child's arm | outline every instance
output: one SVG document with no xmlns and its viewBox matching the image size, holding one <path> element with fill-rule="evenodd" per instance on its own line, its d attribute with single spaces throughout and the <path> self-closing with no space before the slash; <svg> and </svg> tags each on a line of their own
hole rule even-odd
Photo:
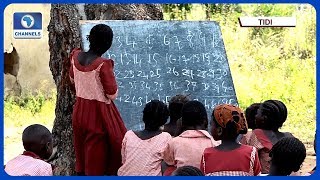
<svg viewBox="0 0 320 180">
<path fill-rule="evenodd" d="M 71 64 L 69 71 L 69 75 L 70 81 L 73 85 L 74 83 L 74 78 L 73 65 Z"/>
<path fill-rule="evenodd" d="M 127 138 L 125 134 L 123 141 L 122 142 L 121 154 L 122 158 L 122 164 L 124 164 L 126 160 L 126 146 Z"/>
<path fill-rule="evenodd" d="M 175 139 L 173 139 L 170 141 L 169 142 L 165 149 L 163 153 L 164 153 L 163 159 L 165 162 L 167 164 L 173 166 L 171 165 L 176 165 L 175 162 L 174 151 L 173 140 Z"/>
<path fill-rule="evenodd" d="M 261 174 L 261 165 L 259 160 L 258 151 L 256 151 L 255 156 L 254 167 L 253 168 L 255 177 L 256 176 L 257 176 Z"/>
<path fill-rule="evenodd" d="M 105 92 L 105 95 L 111 100 L 115 100 L 118 94 L 118 89 L 115 76 L 113 71 L 114 65 L 114 64 L 113 60 L 107 60 L 105 61 L 104 61 L 102 66 L 100 70 L 100 76 L 103 88 Z"/>
<path fill-rule="evenodd" d="M 80 49 L 74 49 L 70 54 L 70 62 L 69 75 L 70 81 L 73 85 L 74 83 L 74 74 L 73 70 L 74 58 L 73 57 L 76 51 Z"/>
</svg>

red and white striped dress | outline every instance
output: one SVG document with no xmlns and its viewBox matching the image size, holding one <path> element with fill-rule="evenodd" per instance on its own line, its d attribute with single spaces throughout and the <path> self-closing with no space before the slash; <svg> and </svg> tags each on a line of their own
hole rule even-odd
<svg viewBox="0 0 320 180">
<path fill-rule="evenodd" d="M 35 154 L 31 152 L 30 152 L 25 151 L 22 155 L 19 155 L 13 159 L 8 162 L 5 167 L 5 171 L 8 175 L 15 176 L 52 176 L 53 172 L 52 165 L 40 159 L 40 157 Z"/>
<path fill-rule="evenodd" d="M 119 168 L 118 173 L 119 176 L 161 176 L 161 163 L 163 159 L 164 155 L 164 150 L 168 144 L 168 143 L 172 138 L 170 134 L 166 132 L 162 132 L 162 133 L 151 138 L 144 140 L 141 139 L 131 130 L 125 134 L 125 136 L 123 140 L 121 153 L 122 155 L 122 161 L 123 165 Z"/>
<path fill-rule="evenodd" d="M 258 154 L 255 147 L 250 146 L 242 145 L 238 148 L 233 150 L 228 151 L 224 151 L 213 148 L 209 148 L 205 149 L 202 159 L 200 168 L 206 176 L 258 176 L 261 172 L 261 166 L 259 160 Z"/>
</svg>

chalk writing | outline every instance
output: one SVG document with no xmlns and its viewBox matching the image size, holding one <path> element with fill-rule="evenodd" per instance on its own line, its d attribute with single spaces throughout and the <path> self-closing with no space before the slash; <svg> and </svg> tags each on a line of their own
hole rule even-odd
<svg viewBox="0 0 320 180">
<path fill-rule="evenodd" d="M 209 116 L 215 106 L 222 103 L 228 103 L 237 105 L 237 100 L 223 42 L 219 25 L 214 22 L 193 22 L 183 21 L 179 22 L 161 21 L 98 21 L 108 25 L 113 29 L 114 35 L 113 43 L 111 47 L 102 57 L 114 60 L 114 74 L 116 78 L 119 91 L 119 94 L 115 102 L 128 129 L 133 129 L 135 130 L 143 128 L 142 117 L 143 106 L 153 99 L 157 99 L 166 103 L 168 103 L 171 97 L 179 93 L 190 94 L 191 98 L 199 100 L 205 105 Z M 91 28 L 97 23 L 89 22 L 81 24 L 82 39 L 84 50 L 89 50 L 89 43 L 85 36 L 89 34 Z"/>
</svg>

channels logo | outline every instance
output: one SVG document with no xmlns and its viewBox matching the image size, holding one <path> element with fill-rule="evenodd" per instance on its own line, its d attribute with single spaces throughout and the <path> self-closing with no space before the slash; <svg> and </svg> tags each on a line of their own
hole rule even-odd
<svg viewBox="0 0 320 180">
<path fill-rule="evenodd" d="M 38 39 L 42 38 L 42 14 L 37 12 L 38 13 L 33 12 L 27 13 L 23 12 L 16 12 L 15 14 L 14 12 L 13 34 L 14 38 L 19 39 Z"/>
</svg>

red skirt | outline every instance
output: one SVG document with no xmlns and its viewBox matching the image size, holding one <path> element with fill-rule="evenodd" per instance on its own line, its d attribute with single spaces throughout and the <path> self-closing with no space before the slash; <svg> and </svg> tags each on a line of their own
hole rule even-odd
<svg viewBox="0 0 320 180">
<path fill-rule="evenodd" d="M 122 141 L 127 130 L 117 109 L 114 103 L 108 104 L 94 100 L 89 100 L 77 97 L 73 110 L 72 120 L 73 130 L 73 134 L 76 159 L 76 172 L 91 176 L 104 175 L 117 175 L 117 171 L 121 165 L 121 149 Z"/>
</svg>

